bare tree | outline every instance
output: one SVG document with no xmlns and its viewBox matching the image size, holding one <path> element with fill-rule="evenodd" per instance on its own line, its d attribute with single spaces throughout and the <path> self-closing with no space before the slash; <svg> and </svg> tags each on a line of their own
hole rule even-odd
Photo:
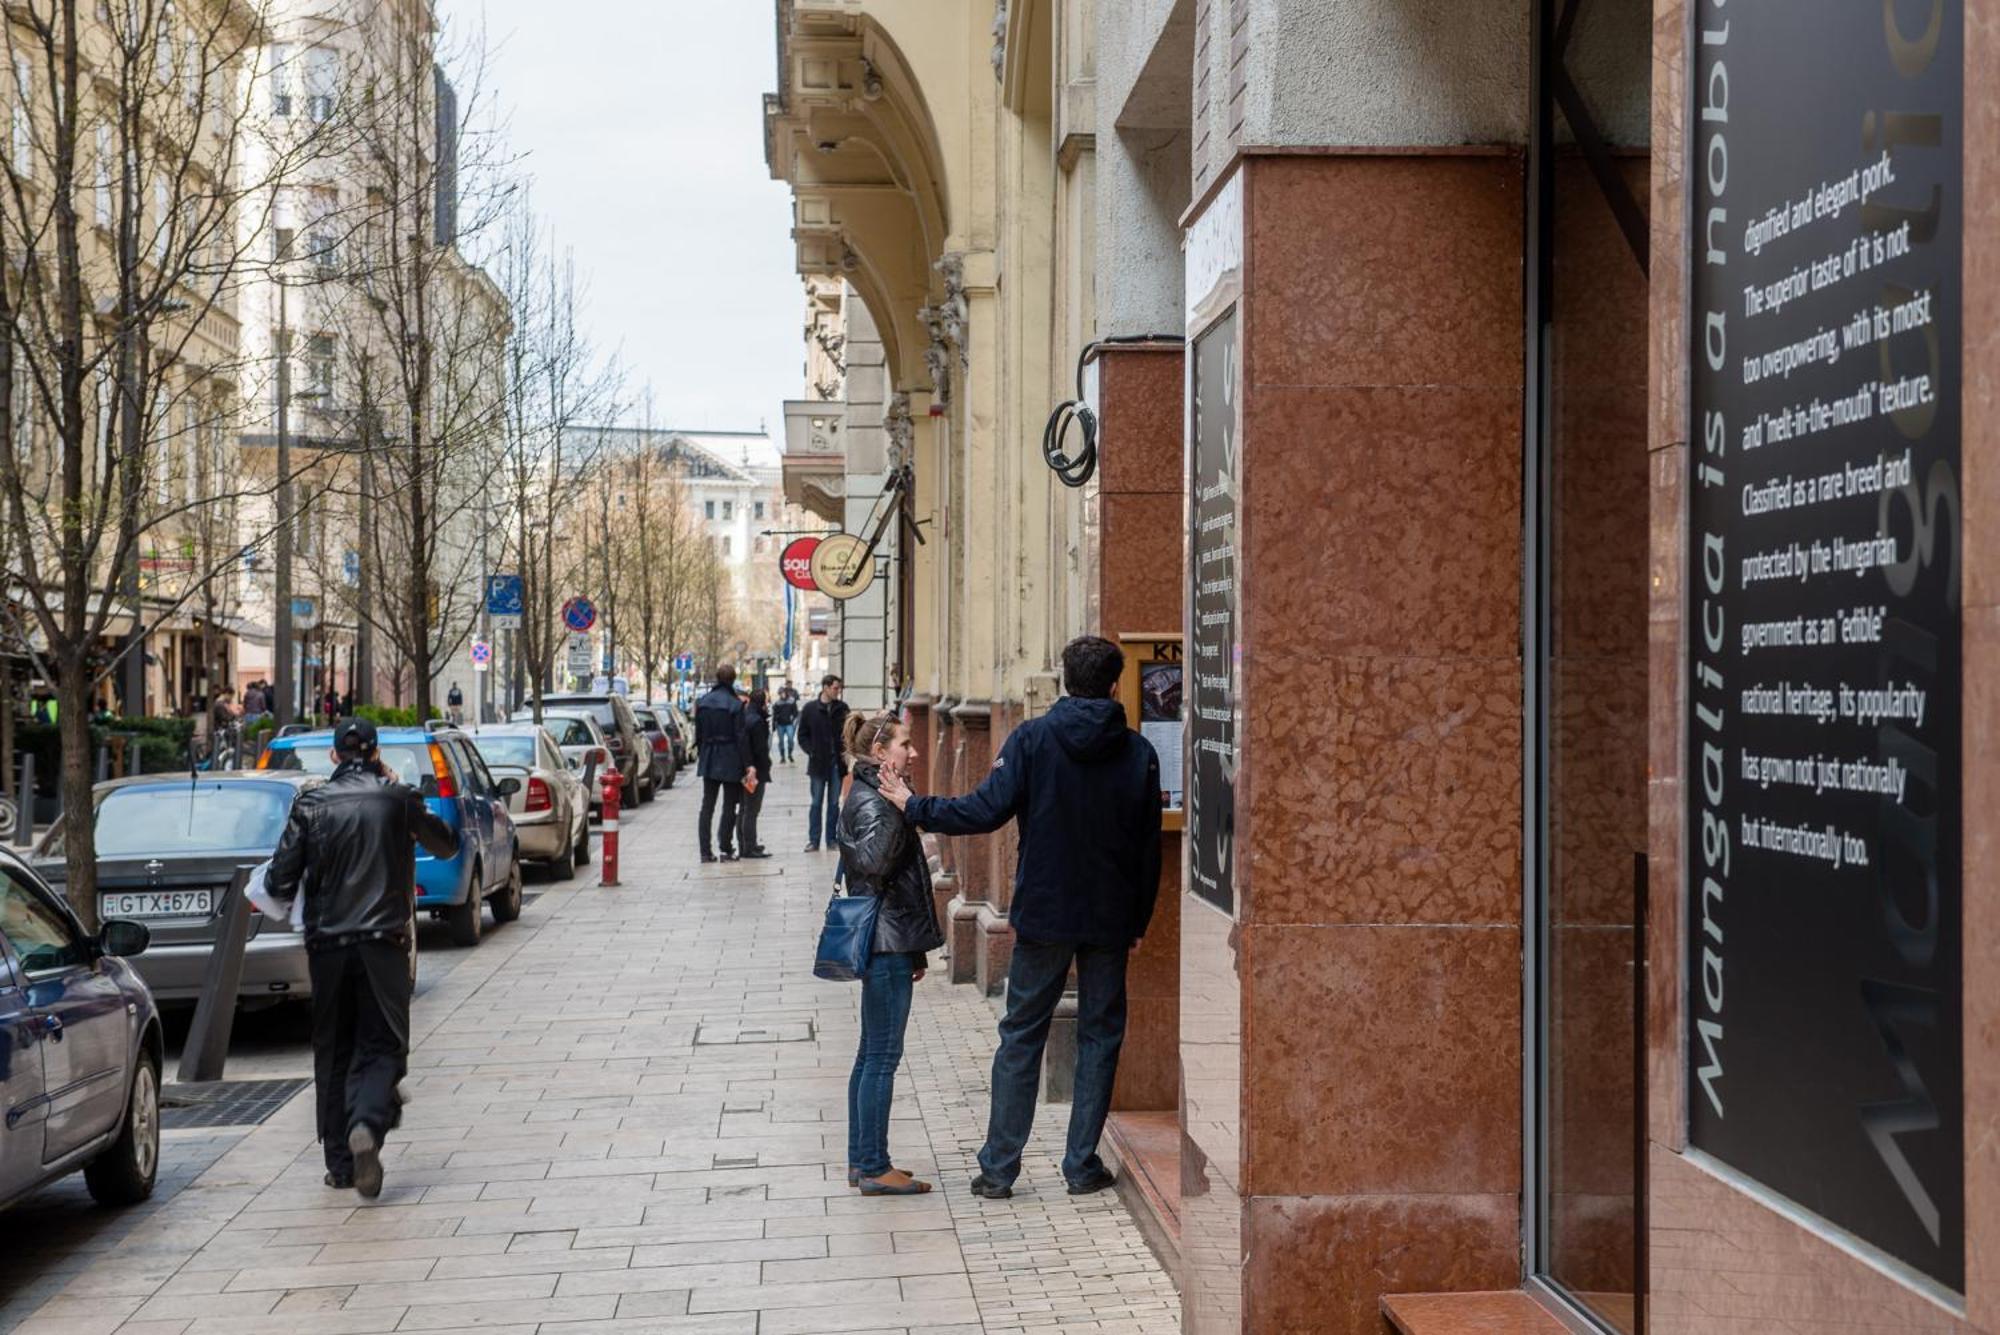
<svg viewBox="0 0 2000 1335">
<path fill-rule="evenodd" d="M 197 599 L 209 613 L 226 602 L 236 549 L 196 517 L 229 509 L 264 485 L 243 479 L 222 451 L 244 375 L 236 342 L 236 302 L 261 199 L 321 145 L 308 134 L 245 162 L 243 150 L 255 133 L 248 102 L 264 14 L 254 5 L 208 0 L 11 0 L 3 11 L 9 140 L 0 159 L 0 500 L 9 533 L 8 594 L 37 667 L 57 684 L 68 896 L 87 924 L 97 920 L 88 722 L 102 685 L 153 629 Z M 143 657 L 129 675 L 142 688 Z"/>
</svg>

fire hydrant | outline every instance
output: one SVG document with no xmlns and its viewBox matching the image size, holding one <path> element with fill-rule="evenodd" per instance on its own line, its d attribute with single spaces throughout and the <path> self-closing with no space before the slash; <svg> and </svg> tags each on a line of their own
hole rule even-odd
<svg viewBox="0 0 2000 1335">
<path fill-rule="evenodd" d="M 614 768 L 604 776 L 601 825 L 602 835 L 600 862 L 600 885 L 604 887 L 618 886 L 619 810 L 620 791 L 624 782 L 623 774 Z"/>
</svg>

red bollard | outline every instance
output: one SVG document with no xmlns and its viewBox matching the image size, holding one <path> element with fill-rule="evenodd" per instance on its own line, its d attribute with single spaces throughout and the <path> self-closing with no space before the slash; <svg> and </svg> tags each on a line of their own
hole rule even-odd
<svg viewBox="0 0 2000 1335">
<path fill-rule="evenodd" d="M 622 774 L 613 768 L 603 779 L 603 794 L 601 824 L 602 836 L 600 856 L 600 885 L 604 887 L 618 886 L 619 808 L 619 794 L 624 780 Z"/>
</svg>

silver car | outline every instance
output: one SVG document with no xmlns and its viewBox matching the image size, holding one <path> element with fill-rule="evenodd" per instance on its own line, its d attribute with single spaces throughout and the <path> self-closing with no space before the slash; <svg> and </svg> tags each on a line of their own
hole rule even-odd
<svg viewBox="0 0 2000 1335">
<path fill-rule="evenodd" d="M 569 768 L 581 778 L 587 767 L 593 773 L 588 812 L 592 818 L 600 817 L 602 809 L 603 780 L 613 767 L 613 758 L 606 736 L 593 714 L 587 711 L 548 708 L 543 711 L 543 727 L 555 742 Z M 512 722 L 531 722 L 534 716 L 531 709 L 515 711 Z M 630 799 L 621 797 L 621 802 L 629 804 Z"/>
<path fill-rule="evenodd" d="M 580 772 L 573 770 L 547 730 L 530 722 L 486 725 L 472 735 L 473 744 L 494 774 L 517 776 L 521 787 L 507 798 L 522 858 L 548 867 L 558 879 L 570 879 L 578 865 L 589 863 L 588 802 Z"/>
<path fill-rule="evenodd" d="M 305 772 L 257 771 L 237 773 L 145 775 L 102 783 L 94 788 L 100 918 L 139 921 L 150 929 L 151 945 L 133 964 L 158 1002 L 191 1003 L 198 1000 L 238 867 L 264 862 L 274 853 L 297 796 L 325 780 Z M 311 984 L 303 936 L 253 913 L 244 958 L 238 1003 L 310 998 Z M 35 870 L 58 887 L 66 880 L 61 825 L 47 833 L 34 851 Z"/>
</svg>

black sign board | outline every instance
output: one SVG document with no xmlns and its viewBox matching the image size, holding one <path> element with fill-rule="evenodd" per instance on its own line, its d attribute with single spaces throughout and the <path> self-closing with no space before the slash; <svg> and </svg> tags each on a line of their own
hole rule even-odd
<svg viewBox="0 0 2000 1335">
<path fill-rule="evenodd" d="M 1190 619 L 1186 670 L 1187 732 L 1186 828 L 1191 891 L 1226 912 L 1234 912 L 1233 864 L 1237 702 L 1240 671 L 1237 545 L 1240 483 L 1238 455 L 1237 316 L 1233 310 L 1212 324 L 1194 343 L 1191 373 L 1193 388 L 1190 506 Z"/>
<path fill-rule="evenodd" d="M 1689 137 L 1692 398 L 1688 546 L 1687 960 L 1689 1133 L 1693 1145 L 1952 1290 L 1963 1288 L 1960 858 L 1960 449 L 1962 34 L 1961 0 L 1771 0 L 1754 6 L 1695 0 Z"/>
</svg>

